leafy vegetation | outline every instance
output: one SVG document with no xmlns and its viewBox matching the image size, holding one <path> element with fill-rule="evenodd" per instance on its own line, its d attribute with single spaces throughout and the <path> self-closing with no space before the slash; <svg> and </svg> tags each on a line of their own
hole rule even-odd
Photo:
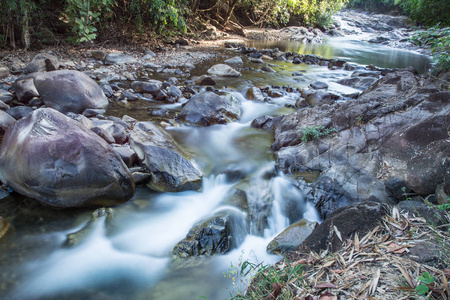
<svg viewBox="0 0 450 300">
<path fill-rule="evenodd" d="M 334 128 L 326 128 L 322 126 L 318 126 L 316 127 L 306 127 L 303 131 L 301 140 L 304 142 L 322 138 L 327 136 L 338 131 Z"/>
<path fill-rule="evenodd" d="M 429 293 L 430 287 L 431 286 L 434 284 L 434 277 L 431 276 L 428 272 L 424 272 L 423 275 L 418 277 L 420 284 L 415 288 L 416 292 L 420 295 L 426 295 Z"/>
<path fill-rule="evenodd" d="M 432 51 L 434 61 L 436 65 L 435 68 L 437 72 L 438 72 L 450 69 L 450 27 L 440 28 L 437 25 L 424 31 L 417 32 L 413 37 L 413 41 L 420 46 L 429 45 Z"/>
</svg>

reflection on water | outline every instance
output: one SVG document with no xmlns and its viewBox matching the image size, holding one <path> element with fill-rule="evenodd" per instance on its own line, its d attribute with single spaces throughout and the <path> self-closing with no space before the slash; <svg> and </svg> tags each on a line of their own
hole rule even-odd
<svg viewBox="0 0 450 300">
<path fill-rule="evenodd" d="M 428 57 L 414 52 L 366 42 L 358 39 L 358 36 L 326 38 L 324 43 L 320 44 L 307 44 L 299 42 L 287 41 L 251 41 L 248 45 L 259 49 L 263 48 L 270 49 L 278 48 L 282 51 L 286 51 L 295 52 L 301 54 L 312 54 L 328 58 L 333 58 L 345 60 L 349 62 L 365 66 L 371 64 L 383 68 L 404 68 L 412 65 L 419 73 L 423 73 L 431 67 L 430 62 Z"/>
</svg>

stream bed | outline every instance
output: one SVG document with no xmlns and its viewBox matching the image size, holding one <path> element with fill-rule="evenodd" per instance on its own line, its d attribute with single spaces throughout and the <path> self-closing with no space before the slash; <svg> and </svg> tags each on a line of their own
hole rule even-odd
<svg viewBox="0 0 450 300">
<path fill-rule="evenodd" d="M 202 297 L 212 300 L 224 299 L 236 293 L 238 285 L 242 289 L 248 278 L 232 280 L 242 261 L 248 260 L 257 264 L 273 264 L 282 257 L 265 253 L 267 244 L 293 221 L 285 212 L 286 201 L 293 200 L 297 206 L 295 220 L 321 221 L 314 207 L 303 200 L 302 192 L 293 185 L 288 178 L 277 172 L 271 148 L 274 136 L 269 132 L 249 126 L 255 118 L 265 115 L 277 116 L 294 112 L 298 91 L 288 92 L 267 102 L 254 102 L 245 98 L 247 88 L 254 86 L 286 86 L 305 89 L 312 82 L 319 80 L 329 84 L 329 90 L 341 93 L 351 93 L 359 90 L 337 84 L 337 80 L 349 77 L 352 71 L 330 70 L 325 66 L 298 64 L 275 60 L 271 63 L 275 73 L 260 72 L 256 64 L 246 61 L 240 78 L 218 80 L 215 88 L 231 93 L 241 102 L 242 114 L 238 122 L 207 127 L 194 127 L 175 124 L 165 128 L 183 148 L 187 150 L 204 174 L 203 186 L 200 192 L 189 191 L 177 193 L 155 193 L 144 187 L 138 187 L 135 197 L 127 203 L 113 209 L 91 221 L 93 209 L 56 210 L 42 206 L 31 200 L 14 195 L 0 199 L 0 214 L 10 221 L 14 231 L 0 241 L 0 299 L 198 299 Z M 217 255 L 210 258 L 190 259 L 184 264 L 171 264 L 171 254 L 174 246 L 185 237 L 195 223 L 222 210 L 239 210 L 228 205 L 225 201 L 234 185 L 246 180 L 256 198 L 270 198 L 270 212 L 264 232 L 259 232 L 251 226 L 258 220 L 250 220 L 249 227 L 242 235 L 246 237 L 240 246 L 225 255 Z M 281 50 L 341 59 L 359 65 L 372 64 L 382 68 L 398 68 L 412 66 L 421 73 L 429 68 L 428 57 L 416 53 L 362 42 L 353 37 L 340 38 L 329 38 L 322 44 L 314 45 L 291 42 L 252 42 L 247 45 L 258 48 L 277 48 Z M 147 113 L 149 109 L 165 108 L 170 112 L 167 119 L 179 112 L 181 104 L 163 104 L 155 101 L 139 102 L 125 106 L 117 103 L 111 104 L 107 114 L 121 117 L 126 114 L 140 121 L 156 120 Z M 68 235 L 87 227 L 79 241 L 68 243 Z M 233 50 L 222 51 L 216 63 L 241 53 Z M 200 74 L 214 63 L 208 62 L 194 70 Z M 247 218 L 244 212 L 237 211 L 243 219 Z M 303 76 L 291 76 L 296 72 L 302 72 Z M 158 117 L 157 121 L 166 121 Z"/>
</svg>

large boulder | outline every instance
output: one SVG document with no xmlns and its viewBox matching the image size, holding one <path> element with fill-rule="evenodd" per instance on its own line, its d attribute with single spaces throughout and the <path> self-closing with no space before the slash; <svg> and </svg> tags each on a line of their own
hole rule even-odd
<svg viewBox="0 0 450 300">
<path fill-rule="evenodd" d="M 202 175 L 193 162 L 188 159 L 188 155 L 184 152 L 165 130 L 150 122 L 138 122 L 131 132 L 129 138 L 131 147 L 137 154 L 142 163 L 148 170 L 152 174 L 151 179 L 147 184 L 150 189 L 162 192 L 176 192 L 188 190 L 200 190 L 202 182 Z"/>
<path fill-rule="evenodd" d="M 129 171 L 118 154 L 103 140 L 94 133 L 68 117 L 51 108 L 41 108 L 18 121 L 8 128 L 2 142 L 0 153 L 0 176 L 2 181 L 18 193 L 40 201 L 47 205 L 62 208 L 88 206 L 108 206 L 122 203 L 134 196 L 134 184 Z"/>
<path fill-rule="evenodd" d="M 367 201 L 368 202 L 356 203 L 339 209 L 330 214 L 327 219 L 322 222 L 303 242 L 300 246 L 318 253 L 322 250 L 329 250 L 334 251 L 339 250 L 345 241 L 351 238 L 356 234 L 361 238 L 367 233 L 378 225 L 381 221 L 383 216 L 389 213 L 390 208 L 388 205 Z"/>
<path fill-rule="evenodd" d="M 208 126 L 216 124 L 223 124 L 235 121 L 241 116 L 240 101 L 230 94 L 220 96 L 212 92 L 205 92 L 193 96 L 182 109 L 178 117 L 182 121 L 192 125 L 203 126 Z"/>
<path fill-rule="evenodd" d="M 61 70 L 38 75 L 35 79 L 34 83 L 46 106 L 53 108 L 63 113 L 73 112 L 76 113 L 81 113 L 87 109 L 105 109 L 108 105 L 108 101 L 102 90 L 95 81 L 85 74 L 81 72 L 69 70 Z"/>
<path fill-rule="evenodd" d="M 34 83 L 34 79 L 37 75 L 39 73 L 34 73 L 22 77 L 17 80 L 14 84 L 14 90 L 16 95 L 20 102 L 27 103 L 33 98 L 39 96 L 39 93 L 36 88 Z"/>
</svg>

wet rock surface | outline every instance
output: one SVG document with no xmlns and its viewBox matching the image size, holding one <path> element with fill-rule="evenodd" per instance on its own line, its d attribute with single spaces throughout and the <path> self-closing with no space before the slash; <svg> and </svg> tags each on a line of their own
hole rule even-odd
<svg viewBox="0 0 450 300">
<path fill-rule="evenodd" d="M 217 213 L 212 217 L 193 226 L 185 238 L 176 245 L 171 256 L 173 260 L 195 256 L 199 256 L 203 255 L 210 256 L 216 254 L 226 254 L 241 244 L 245 238 L 247 230 L 245 220 L 241 212 L 232 210 L 224 210 Z"/>
<path fill-rule="evenodd" d="M 292 250 L 298 247 L 313 231 L 319 224 L 316 222 L 310 222 L 307 220 L 303 219 L 298 222 L 291 225 L 278 235 L 268 244 L 267 249 L 268 253 L 282 253 L 286 251 Z"/>
<path fill-rule="evenodd" d="M 307 199 L 314 202 L 324 216 L 338 208 L 356 201 L 370 199 L 385 203 L 395 203 L 392 189 L 386 189 L 386 183 L 389 178 L 399 178 L 404 186 L 421 195 L 434 192 L 439 180 L 444 181 L 445 172 L 448 168 L 447 153 L 448 146 L 446 126 L 449 122 L 450 104 L 444 100 L 448 92 L 436 92 L 432 89 L 423 90 L 432 83 L 409 70 L 393 71 L 380 79 L 355 100 L 303 109 L 296 113 L 280 118 L 275 127 L 275 141 L 272 146 L 276 151 L 277 164 L 283 172 L 294 175 L 303 172 L 316 171 L 323 172 L 314 183 L 307 183 L 299 176 L 297 184 L 304 191 Z M 337 132 L 316 140 L 302 142 L 300 133 L 313 127 L 334 128 Z M 442 159 L 434 160 L 429 154 L 432 148 Z M 424 165 L 429 166 L 428 172 Z"/>
<path fill-rule="evenodd" d="M 130 147 L 136 152 L 138 157 L 142 163 L 151 174 L 151 178 L 147 185 L 150 189 L 161 192 L 176 192 L 188 190 L 196 190 L 200 189 L 202 181 L 202 174 L 193 163 L 187 158 L 187 154 L 180 148 L 170 135 L 166 133 L 163 129 L 150 122 L 138 122 L 130 134 Z"/>
</svg>

